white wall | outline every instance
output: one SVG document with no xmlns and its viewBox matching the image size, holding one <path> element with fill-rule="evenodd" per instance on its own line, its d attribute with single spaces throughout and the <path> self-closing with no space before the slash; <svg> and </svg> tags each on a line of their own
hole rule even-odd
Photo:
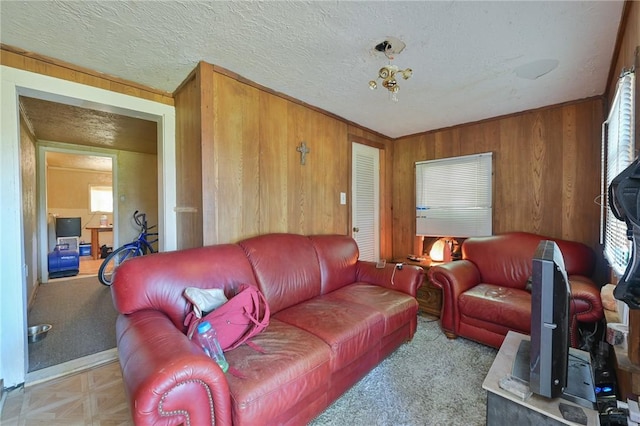
<svg viewBox="0 0 640 426">
<path fill-rule="evenodd" d="M 95 109 L 158 122 L 158 213 L 159 229 L 164 238 L 160 247 L 162 251 L 173 250 L 177 247 L 175 206 L 176 198 L 175 124 L 175 111 L 174 107 L 126 95 L 0 65 L 0 109 L 2 113 L 0 119 L 0 197 L 2 204 L 0 211 L 0 299 L 0 378 L 4 380 L 4 386 L 11 387 L 24 383 L 28 365 L 28 358 L 26 334 L 27 321 L 26 302 L 26 281 L 21 203 L 20 138 L 18 108 L 18 96 L 23 95 L 55 102 Z M 41 214 L 38 226 L 46 228 L 46 215 Z"/>
</svg>

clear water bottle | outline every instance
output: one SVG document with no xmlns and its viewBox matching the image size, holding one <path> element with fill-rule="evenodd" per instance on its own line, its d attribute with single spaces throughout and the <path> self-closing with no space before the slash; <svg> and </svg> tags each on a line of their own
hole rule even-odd
<svg viewBox="0 0 640 426">
<path fill-rule="evenodd" d="M 215 330 L 208 321 L 204 321 L 197 326 L 198 337 L 198 341 L 205 352 L 209 356 L 217 362 L 223 372 L 227 372 L 229 367 L 216 335 L 216 331 Z"/>
</svg>

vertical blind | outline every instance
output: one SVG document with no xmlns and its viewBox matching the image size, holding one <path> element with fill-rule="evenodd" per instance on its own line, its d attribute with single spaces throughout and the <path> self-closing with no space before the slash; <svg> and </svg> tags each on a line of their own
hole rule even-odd
<svg viewBox="0 0 640 426">
<path fill-rule="evenodd" d="M 424 236 L 463 237 L 492 235 L 492 152 L 420 162 L 415 163 L 416 179 L 416 234 Z"/>
<path fill-rule="evenodd" d="M 631 244 L 626 235 L 627 228 L 626 223 L 616 218 L 609 207 L 607 189 L 615 177 L 634 161 L 635 144 L 634 139 L 634 96 L 635 80 L 634 73 L 628 72 L 621 76 L 618 82 L 616 93 L 607 120 L 603 123 L 602 166 L 603 189 L 602 200 L 601 226 L 603 229 L 604 255 L 612 269 L 619 276 L 623 275 L 631 255 Z"/>
</svg>

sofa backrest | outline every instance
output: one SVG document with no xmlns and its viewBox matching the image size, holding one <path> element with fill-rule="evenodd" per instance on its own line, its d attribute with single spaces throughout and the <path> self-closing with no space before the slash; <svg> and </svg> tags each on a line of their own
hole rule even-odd
<svg viewBox="0 0 640 426">
<path fill-rule="evenodd" d="M 228 297 L 235 294 L 234 290 L 241 284 L 257 286 L 253 270 L 240 246 L 233 244 L 225 244 L 168 252 L 151 254 L 126 261 L 116 271 L 112 288 L 112 297 L 117 311 L 123 314 L 128 314 L 139 310 L 152 309 L 164 312 L 180 330 L 185 331 L 183 323 L 187 310 L 187 302 L 183 294 L 185 287 L 212 288 L 225 288 Z"/>
<path fill-rule="evenodd" d="M 352 283 L 356 280 L 357 270 L 357 263 L 359 255 L 358 247 L 354 239 L 346 235 L 317 235 L 309 237 L 316 251 L 320 266 L 321 280 L 321 293 L 325 294 Z"/>
<path fill-rule="evenodd" d="M 319 263 L 315 248 L 308 237 L 295 234 L 266 234 L 244 240 L 238 243 L 243 249 L 247 258 L 253 269 L 257 284 L 267 300 L 271 313 L 274 314 L 281 310 L 321 294 L 321 277 Z"/>
<path fill-rule="evenodd" d="M 482 282 L 508 287 L 524 288 L 532 273 L 532 259 L 539 242 L 543 240 L 551 240 L 556 242 L 563 256 L 567 275 L 581 275 L 589 277 L 593 274 L 595 262 L 595 254 L 591 248 L 579 242 L 556 239 L 535 234 L 522 232 L 513 232 L 493 236 L 469 238 L 462 243 L 462 258 L 472 261 L 479 270 Z"/>
</svg>

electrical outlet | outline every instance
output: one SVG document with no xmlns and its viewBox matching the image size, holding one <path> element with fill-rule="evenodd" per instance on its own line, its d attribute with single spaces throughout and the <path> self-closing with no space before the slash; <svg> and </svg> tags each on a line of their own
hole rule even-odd
<svg viewBox="0 0 640 426">
<path fill-rule="evenodd" d="M 347 201 L 346 194 L 345 192 L 340 192 L 340 204 L 342 205 L 346 205 Z"/>
</svg>

